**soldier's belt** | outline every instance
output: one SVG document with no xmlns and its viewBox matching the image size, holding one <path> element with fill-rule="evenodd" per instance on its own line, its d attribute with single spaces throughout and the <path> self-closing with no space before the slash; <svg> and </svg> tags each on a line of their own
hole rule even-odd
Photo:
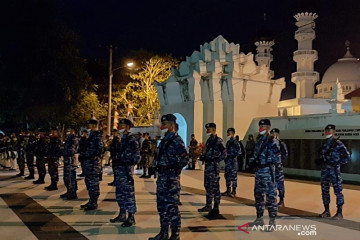
<svg viewBox="0 0 360 240">
<path fill-rule="evenodd" d="M 324 163 L 326 165 L 324 166 L 336 167 L 341 164 L 337 163 L 326 163 L 328 162 Z"/>
</svg>

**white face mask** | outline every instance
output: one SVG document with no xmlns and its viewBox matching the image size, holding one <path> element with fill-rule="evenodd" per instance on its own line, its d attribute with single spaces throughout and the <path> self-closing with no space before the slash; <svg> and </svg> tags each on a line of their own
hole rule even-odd
<svg viewBox="0 0 360 240">
<path fill-rule="evenodd" d="M 261 135 L 264 135 L 266 132 L 266 130 L 264 130 L 258 133 Z"/>
<path fill-rule="evenodd" d="M 66 132 L 66 135 L 70 135 L 70 132 Z"/>
<path fill-rule="evenodd" d="M 327 139 L 332 137 L 334 135 L 330 134 L 329 135 L 325 135 Z"/>
<path fill-rule="evenodd" d="M 164 135 L 168 132 L 168 128 L 163 128 L 165 129 L 161 129 L 162 136 L 163 135 Z"/>
<path fill-rule="evenodd" d="M 230 140 L 232 136 L 230 135 L 226 137 L 228 138 L 226 139 Z"/>
<path fill-rule="evenodd" d="M 205 134 L 208 136 L 211 136 L 211 132 Z"/>
<path fill-rule="evenodd" d="M 125 129 L 121 129 L 120 128 L 119 133 L 124 133 L 125 131 Z"/>
</svg>

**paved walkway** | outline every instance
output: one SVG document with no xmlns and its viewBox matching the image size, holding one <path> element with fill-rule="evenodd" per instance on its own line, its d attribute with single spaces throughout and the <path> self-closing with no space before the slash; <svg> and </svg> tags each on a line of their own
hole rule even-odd
<svg viewBox="0 0 360 240">
<path fill-rule="evenodd" d="M 109 224 L 109 219 L 118 214 L 118 208 L 115 198 L 115 188 L 106 185 L 113 178 L 104 173 L 104 180 L 101 184 L 101 191 L 99 209 L 94 211 L 85 212 L 78 207 L 87 201 L 88 197 L 83 179 L 78 181 L 79 187 L 79 199 L 75 201 L 65 201 L 60 199 L 59 195 L 64 192 L 65 188 L 61 181 L 58 191 L 47 192 L 43 189 L 44 185 L 34 185 L 29 181 L 14 177 L 15 172 L 0 171 L 0 227 L 1 239 L 127 239 L 147 239 L 157 234 L 159 230 L 159 217 L 156 210 L 155 179 L 139 179 L 139 171 L 135 177 L 138 213 L 136 215 L 137 226 L 129 228 L 123 228 L 118 224 Z M 254 180 L 252 175 L 239 175 L 238 197 L 234 198 L 223 198 L 220 207 L 222 217 L 216 220 L 210 220 L 197 212 L 197 208 L 202 207 L 205 201 L 205 192 L 203 186 L 203 172 L 199 170 L 191 171 L 184 170 L 181 179 L 182 185 L 181 200 L 183 204 L 180 208 L 182 216 L 181 239 L 197 239 L 201 240 L 222 239 L 330 239 L 353 240 L 360 239 L 360 188 L 356 186 L 346 186 L 343 192 L 345 196 L 344 220 L 338 221 L 320 219 L 315 216 L 323 210 L 320 185 L 313 182 L 286 180 L 286 207 L 281 209 L 277 220 L 278 230 L 271 232 L 258 231 L 250 228 L 246 229 L 246 225 L 241 228 L 249 233 L 237 229 L 238 227 L 254 220 L 255 216 L 255 209 L 253 205 L 253 188 Z M 331 211 L 333 215 L 336 211 L 334 195 L 332 195 Z M 225 182 L 222 175 L 221 182 L 222 192 L 225 188 Z M 306 231 L 302 232 L 301 228 L 311 228 L 316 231 Z M 264 221 L 268 222 L 267 213 Z M 47 175 L 46 181 L 49 182 L 49 176 Z M 62 179 L 62 172 L 60 168 L 60 176 Z M 105 172 L 110 170 L 105 168 Z"/>
</svg>

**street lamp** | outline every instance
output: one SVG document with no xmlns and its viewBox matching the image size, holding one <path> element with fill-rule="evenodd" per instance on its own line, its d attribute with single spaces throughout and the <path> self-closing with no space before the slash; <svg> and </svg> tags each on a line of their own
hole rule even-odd
<svg viewBox="0 0 360 240">
<path fill-rule="evenodd" d="M 112 45 L 110 45 L 109 52 L 109 88 L 108 107 L 108 119 L 107 130 L 107 134 L 110 135 L 111 133 L 111 112 L 112 94 L 112 84 L 113 72 L 115 72 L 115 71 L 123 68 L 128 67 L 130 68 L 134 66 L 134 63 L 132 62 L 127 63 L 126 66 L 122 66 L 115 69 L 112 69 L 112 54 L 113 52 Z"/>
</svg>

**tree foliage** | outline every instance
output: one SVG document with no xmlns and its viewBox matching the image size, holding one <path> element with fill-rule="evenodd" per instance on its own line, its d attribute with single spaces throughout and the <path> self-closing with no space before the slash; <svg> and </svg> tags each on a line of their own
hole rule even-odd
<svg viewBox="0 0 360 240">
<path fill-rule="evenodd" d="M 179 61 L 168 55 L 162 56 L 156 55 L 143 63 L 139 71 L 129 75 L 134 80 L 127 84 L 125 88 L 114 92 L 114 104 L 122 116 L 126 116 L 128 104 L 130 101 L 134 107 L 135 125 L 150 125 L 153 123 L 154 113 L 160 109 L 157 93 L 154 83 L 155 81 L 160 82 L 166 81 L 171 75 L 171 68 L 178 66 Z"/>
</svg>

